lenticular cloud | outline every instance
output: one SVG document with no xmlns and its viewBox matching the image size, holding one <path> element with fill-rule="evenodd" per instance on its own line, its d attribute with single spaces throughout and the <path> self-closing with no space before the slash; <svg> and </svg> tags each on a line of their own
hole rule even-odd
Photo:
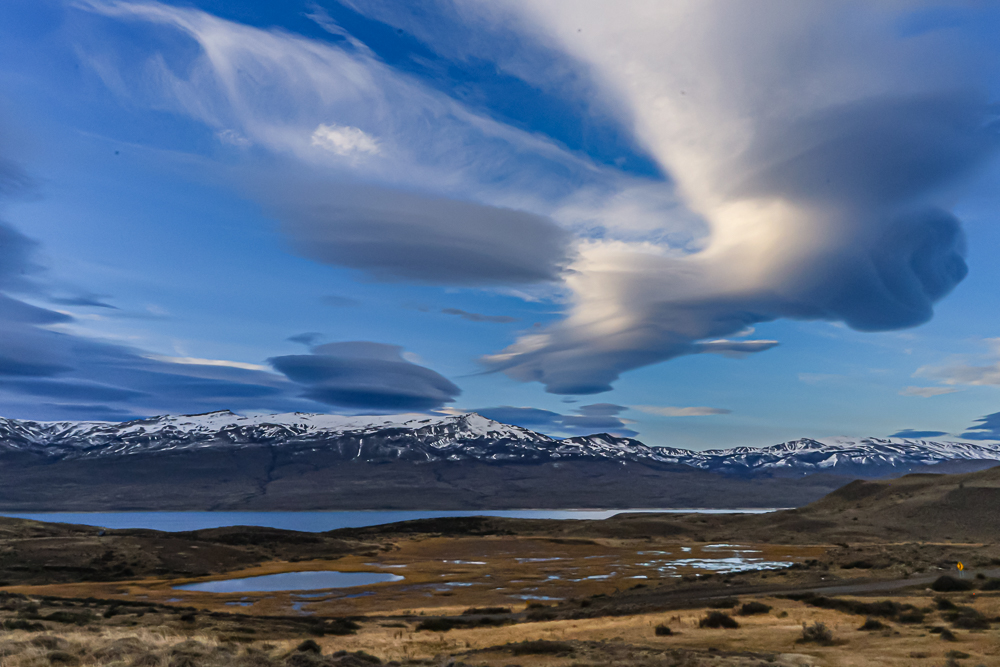
<svg viewBox="0 0 1000 667">
<path fill-rule="evenodd" d="M 772 347 L 776 342 L 726 339 L 753 324 L 784 318 L 833 320 L 867 332 L 916 326 L 932 318 L 934 304 L 965 278 L 964 237 L 959 221 L 946 209 L 953 189 L 996 151 L 998 137 L 986 95 L 980 94 L 982 69 L 958 43 L 943 51 L 942 35 L 900 37 L 892 32 L 899 17 L 861 4 L 825 7 L 801 3 L 717 3 L 713 2 L 629 3 L 623 11 L 606 12 L 601 3 L 515 2 L 516 11 L 598 72 L 607 94 L 621 101 L 622 113 L 676 182 L 684 202 L 707 222 L 709 234 L 699 251 L 681 255 L 661 246 L 603 239 L 584 243 L 566 281 L 574 294 L 566 320 L 524 336 L 502 352 L 484 358 L 487 365 L 519 380 L 542 382 L 551 393 L 586 394 L 607 391 L 621 372 L 686 354 L 756 352 Z"/>
</svg>

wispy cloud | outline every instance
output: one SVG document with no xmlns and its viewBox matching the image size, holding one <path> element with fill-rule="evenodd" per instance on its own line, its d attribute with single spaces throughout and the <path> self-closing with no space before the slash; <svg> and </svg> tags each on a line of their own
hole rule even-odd
<svg viewBox="0 0 1000 667">
<path fill-rule="evenodd" d="M 460 316 L 463 319 L 475 322 L 506 323 L 518 322 L 518 318 L 509 316 L 486 315 L 467 311 L 455 308 L 444 308 L 440 311 L 445 314 Z"/>
<path fill-rule="evenodd" d="M 687 407 L 665 406 L 636 405 L 631 407 L 636 410 L 649 414 L 668 417 L 692 417 L 731 414 L 732 410 L 727 409 L 708 407 Z"/>
<path fill-rule="evenodd" d="M 911 396 L 927 398 L 956 392 L 961 390 L 956 388 L 948 387 L 930 387 L 908 386 L 898 393 L 902 396 Z"/>
</svg>

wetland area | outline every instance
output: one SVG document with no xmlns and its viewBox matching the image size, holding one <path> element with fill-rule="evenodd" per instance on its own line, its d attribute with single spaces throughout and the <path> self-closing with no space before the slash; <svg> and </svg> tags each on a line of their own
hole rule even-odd
<svg viewBox="0 0 1000 667">
<path fill-rule="evenodd" d="M 646 665 L 991 665 L 1000 662 L 1000 550 L 995 541 L 998 520 L 990 503 L 1000 487 L 1000 474 L 989 470 L 960 476 L 915 475 L 888 482 L 858 482 L 804 508 L 763 513 L 638 513 L 568 519 L 470 516 L 432 517 L 311 532 L 264 526 L 220 526 L 165 532 L 143 527 L 108 527 L 0 518 L 0 621 L 5 629 L 3 667 L 23 667 L 56 663 L 161 667 L 242 665 L 262 667 L 353 666 L 373 664 L 523 666 Z"/>
</svg>

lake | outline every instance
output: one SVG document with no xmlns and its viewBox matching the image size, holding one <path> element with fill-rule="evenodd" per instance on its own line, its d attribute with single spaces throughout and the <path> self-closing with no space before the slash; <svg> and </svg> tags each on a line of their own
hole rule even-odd
<svg viewBox="0 0 1000 667">
<path fill-rule="evenodd" d="M 389 573 L 369 572 L 301 571 L 258 576 L 245 578 L 220 580 L 175 586 L 175 590 L 221 593 L 266 592 L 347 588 L 403 580 L 402 576 Z"/>
<path fill-rule="evenodd" d="M 323 511 L 299 512 L 93 512 L 0 513 L 1 516 L 51 522 L 90 525 L 108 529 L 140 528 L 171 532 L 186 531 L 231 526 L 256 526 L 308 532 L 323 532 L 336 529 L 363 527 L 419 519 L 451 517 L 487 516 L 513 518 L 571 520 L 599 520 L 623 513 L 672 513 L 676 514 L 697 513 L 715 514 L 724 513 L 768 513 L 777 509 L 642 509 L 616 510 L 487 510 L 465 511 Z"/>
</svg>

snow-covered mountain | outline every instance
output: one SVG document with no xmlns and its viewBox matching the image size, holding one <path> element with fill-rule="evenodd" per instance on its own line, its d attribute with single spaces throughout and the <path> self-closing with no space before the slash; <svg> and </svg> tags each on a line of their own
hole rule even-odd
<svg viewBox="0 0 1000 667">
<path fill-rule="evenodd" d="M 22 454 L 62 460 L 87 459 L 190 450 L 270 446 L 294 453 L 320 453 L 348 460 L 385 461 L 462 461 L 527 462 L 581 460 L 683 465 L 703 470 L 744 476 L 822 472 L 867 476 L 880 476 L 948 462 L 1000 461 L 1000 445 L 888 438 L 798 440 L 763 448 L 741 447 L 700 452 L 666 447 L 650 447 L 637 440 L 601 434 L 559 440 L 524 428 L 503 424 L 472 413 L 445 416 L 401 415 L 352 417 L 302 413 L 244 416 L 225 411 L 199 415 L 166 416 L 127 422 L 38 422 L 0 418 L 0 454 Z"/>
</svg>

